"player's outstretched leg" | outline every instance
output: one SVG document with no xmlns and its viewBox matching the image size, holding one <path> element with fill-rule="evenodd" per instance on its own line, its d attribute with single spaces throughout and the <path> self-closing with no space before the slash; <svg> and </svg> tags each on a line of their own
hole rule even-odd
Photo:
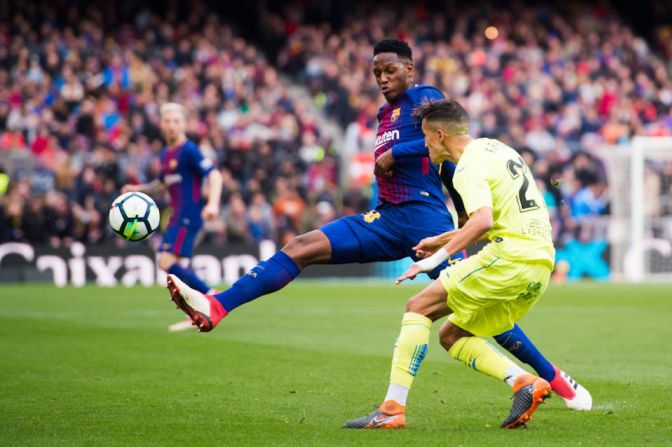
<svg viewBox="0 0 672 447">
<path fill-rule="evenodd" d="M 504 348 L 521 361 L 531 366 L 537 373 L 541 377 L 550 383 L 553 390 L 556 393 L 562 398 L 568 408 L 575 410 L 590 410 L 592 407 L 592 398 L 589 392 L 585 388 L 575 381 L 567 374 L 548 361 L 540 352 L 519 326 L 517 323 L 512 329 L 493 338 Z"/>
<path fill-rule="evenodd" d="M 329 262 L 331 257 L 331 247 L 330 242 L 326 235 L 320 231 L 316 230 L 294 238 L 287 245 L 266 261 L 261 262 L 237 281 L 227 290 L 214 296 L 228 312 L 241 305 L 267 294 L 272 293 L 283 288 L 290 282 L 297 277 L 302 269 L 309 265 Z"/>
<path fill-rule="evenodd" d="M 477 337 L 448 321 L 440 329 L 440 341 L 442 345 L 450 354 L 454 358 L 475 370 L 500 380 L 504 381 L 512 387 L 514 392 L 514 401 L 509 416 L 502 424 L 501 428 L 515 428 L 526 426 L 539 405 L 551 395 L 551 386 L 546 380 L 528 373 L 514 363 L 483 338 Z"/>
<path fill-rule="evenodd" d="M 201 332 L 207 332 L 211 330 L 230 312 L 237 307 L 264 295 L 272 293 L 283 288 L 296 277 L 305 266 L 313 264 L 329 262 L 331 255 L 331 245 L 326 235 L 320 231 L 313 231 L 304 235 L 299 236 L 290 241 L 285 247 L 266 261 L 261 262 L 224 292 L 214 295 L 207 295 L 189 287 L 184 283 L 176 281 L 176 277 L 169 275 L 169 282 L 168 287 L 172 298 L 180 309 L 192 318 Z"/>
</svg>

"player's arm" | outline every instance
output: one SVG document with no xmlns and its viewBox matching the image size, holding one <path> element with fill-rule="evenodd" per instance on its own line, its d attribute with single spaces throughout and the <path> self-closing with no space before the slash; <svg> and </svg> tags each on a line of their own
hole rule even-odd
<svg viewBox="0 0 672 447">
<path fill-rule="evenodd" d="M 421 259 L 427 258 L 435 253 L 451 241 L 458 234 L 458 230 L 456 229 L 435 236 L 431 236 L 423 239 L 412 249 L 416 252 L 416 256 Z M 488 240 L 488 234 L 486 231 L 479 240 Z M 469 218 L 463 223 L 460 228 L 464 228 Z"/>
<path fill-rule="evenodd" d="M 422 157 L 429 156 L 429 152 L 427 147 L 425 145 L 424 137 L 423 139 L 414 140 L 406 142 L 395 144 L 390 151 L 392 156 L 396 160 L 403 158 L 416 157 Z"/>
<path fill-rule="evenodd" d="M 458 230 L 452 230 L 447 232 L 446 232 L 439 235 L 423 238 L 417 245 L 413 247 L 417 257 L 421 259 L 427 258 L 435 253 L 449 242 L 456 234 Z"/>
<path fill-rule="evenodd" d="M 391 170 L 397 160 L 406 157 L 417 157 L 428 156 L 429 152 L 425 145 L 424 139 L 425 138 L 397 144 L 390 149 L 386 151 L 376 158 L 374 175 L 379 175 L 388 176 L 392 174 Z"/>
<path fill-rule="evenodd" d="M 472 213 L 469 218 L 464 227 L 454 232 L 446 244 L 442 247 L 442 251 L 446 252 L 448 257 L 460 252 L 472 244 L 484 238 L 487 238 L 487 234 L 494 224 L 492 208 L 485 206 Z"/>
<path fill-rule="evenodd" d="M 207 220 L 216 218 L 219 214 L 219 210 L 223 185 L 223 178 L 220 172 L 215 169 L 211 169 L 207 176 L 208 182 L 208 198 L 205 206 L 203 210 L 203 218 Z"/>
<path fill-rule="evenodd" d="M 456 210 L 458 217 L 458 228 L 463 228 L 469 218 L 465 208 L 464 203 L 453 182 L 453 177 L 456 169 L 455 164 L 445 161 L 440 166 L 439 171 L 441 180 L 448 190 Z M 452 230 L 440 235 L 428 237 L 421 240 L 413 249 L 416 253 L 416 256 L 422 259 L 429 257 L 451 240 L 458 231 Z"/>
<path fill-rule="evenodd" d="M 458 230 L 449 233 L 454 233 L 446 237 L 450 240 L 433 255 L 427 258 L 413 264 L 411 268 L 396 280 L 396 285 L 407 279 L 414 279 L 418 273 L 431 271 L 447 260 L 456 253 L 460 252 L 487 235 L 488 231 L 492 228 L 494 222 L 492 208 L 485 206 L 472 213 L 464 227 Z"/>
<path fill-rule="evenodd" d="M 444 234 L 444 239 L 450 239 L 444 246 L 429 257 L 413 264 L 396 282 L 398 284 L 406 279 L 412 279 L 419 273 L 433 270 L 449 258 L 485 236 L 493 225 L 493 199 L 487 172 L 488 168 L 484 161 L 477 158 L 467 161 L 453 177 L 453 182 L 464 201 L 465 209 L 469 214 L 469 218 L 464 226 L 451 235 Z"/>
<path fill-rule="evenodd" d="M 165 191 L 165 185 L 161 179 L 156 179 L 144 184 L 135 185 L 131 184 L 127 184 L 122 187 L 121 190 L 122 193 L 133 192 L 141 192 L 145 193 L 149 195 L 157 195 Z"/>
</svg>

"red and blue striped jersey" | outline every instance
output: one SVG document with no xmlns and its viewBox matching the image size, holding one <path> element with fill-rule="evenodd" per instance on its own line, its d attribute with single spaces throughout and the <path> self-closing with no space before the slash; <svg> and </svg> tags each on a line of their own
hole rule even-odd
<svg viewBox="0 0 672 447">
<path fill-rule="evenodd" d="M 203 156 L 198 146 L 192 140 L 188 140 L 183 144 L 174 148 L 164 148 L 160 155 L 161 163 L 161 171 L 160 180 L 167 186 L 172 210 L 172 214 L 169 225 L 200 227 L 202 223 L 202 211 L 204 204 L 202 196 L 202 188 L 204 179 L 213 168 L 211 161 Z"/>
<path fill-rule="evenodd" d="M 405 92 L 392 103 L 387 104 L 380 108 L 378 115 L 379 126 L 375 144 L 375 158 L 388 150 L 393 150 L 395 163 L 391 177 L 376 176 L 378 191 L 378 206 L 386 203 L 397 204 L 416 201 L 427 202 L 437 205 L 445 209 L 445 204 L 438 167 L 430 162 L 428 150 L 425 146 L 421 122 L 412 116 L 413 112 L 423 101 L 441 99 L 445 96 L 437 89 L 428 85 L 416 85 Z"/>
</svg>

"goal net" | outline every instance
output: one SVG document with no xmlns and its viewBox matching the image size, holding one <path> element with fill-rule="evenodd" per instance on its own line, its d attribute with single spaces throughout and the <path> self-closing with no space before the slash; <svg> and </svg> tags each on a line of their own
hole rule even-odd
<svg viewBox="0 0 672 447">
<path fill-rule="evenodd" d="M 650 281 L 672 281 L 672 137 L 635 137 L 630 145 L 602 147 L 599 153 L 607 168 L 611 214 L 608 220 L 607 236 L 610 247 L 610 260 L 613 278 L 617 280 L 625 280 L 633 282 Z"/>
</svg>

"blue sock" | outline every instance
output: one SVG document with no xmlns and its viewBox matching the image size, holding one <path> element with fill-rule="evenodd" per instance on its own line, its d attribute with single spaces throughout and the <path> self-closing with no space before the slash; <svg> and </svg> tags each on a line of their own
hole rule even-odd
<svg viewBox="0 0 672 447">
<path fill-rule="evenodd" d="M 549 382 L 555 378 L 555 370 L 552 364 L 540 353 L 536 347 L 516 323 L 512 329 L 494 337 L 499 344 L 521 361 L 531 366 L 537 373 L 541 377 Z"/>
<path fill-rule="evenodd" d="M 174 263 L 168 270 L 168 273 L 176 276 L 190 287 L 202 293 L 207 293 L 210 289 L 210 287 L 194 273 L 191 269 L 183 267 L 178 263 Z"/>
<path fill-rule="evenodd" d="M 284 287 L 296 277 L 300 273 L 300 269 L 288 255 L 279 250 L 276 254 L 266 261 L 261 262 L 245 275 L 233 284 L 230 288 L 223 292 L 214 296 L 228 312 L 243 304 L 253 300 L 261 296 L 274 292 Z"/>
</svg>

